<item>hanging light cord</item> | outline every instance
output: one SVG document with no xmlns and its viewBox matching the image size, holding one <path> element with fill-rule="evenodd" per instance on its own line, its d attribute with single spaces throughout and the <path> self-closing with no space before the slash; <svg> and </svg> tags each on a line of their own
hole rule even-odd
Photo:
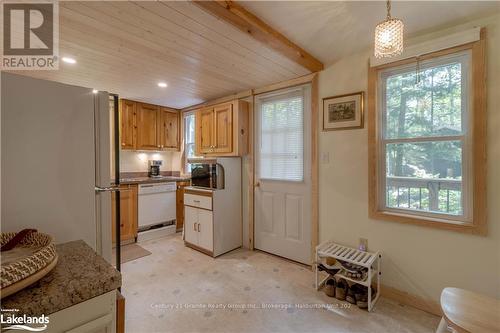
<svg viewBox="0 0 500 333">
<path fill-rule="evenodd" d="M 386 4 L 387 10 L 387 20 L 390 20 L 391 18 L 391 5 L 390 0 L 387 0 Z"/>
</svg>

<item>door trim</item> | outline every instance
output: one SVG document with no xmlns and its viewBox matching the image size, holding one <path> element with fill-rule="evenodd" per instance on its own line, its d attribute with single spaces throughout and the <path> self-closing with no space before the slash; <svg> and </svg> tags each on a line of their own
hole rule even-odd
<svg viewBox="0 0 500 333">
<path fill-rule="evenodd" d="M 254 251 L 255 231 L 255 216 L 254 212 L 255 206 L 255 186 L 256 182 L 255 175 L 255 148 L 254 150 L 255 132 L 254 116 L 255 110 L 255 96 L 274 90 L 279 90 L 309 83 L 311 84 L 311 165 L 311 246 L 310 261 L 312 266 L 313 264 L 315 249 L 319 241 L 319 209 L 318 198 L 319 192 L 318 171 L 318 127 L 319 121 L 318 116 L 319 112 L 318 93 L 318 73 L 314 73 L 306 78 L 309 80 L 300 80 L 300 83 L 291 80 L 289 85 L 280 84 L 276 89 L 258 90 L 254 90 L 254 94 L 252 94 L 252 106 L 249 110 L 249 153 L 248 155 L 250 160 L 248 173 L 249 175 L 248 194 L 249 244 L 249 249 Z"/>
</svg>

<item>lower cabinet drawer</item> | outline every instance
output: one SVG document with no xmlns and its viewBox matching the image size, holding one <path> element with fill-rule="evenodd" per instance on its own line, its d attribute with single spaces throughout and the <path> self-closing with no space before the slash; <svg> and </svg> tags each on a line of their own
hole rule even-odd
<svg viewBox="0 0 500 333">
<path fill-rule="evenodd" d="M 201 208 L 205 209 L 212 210 L 212 198 L 207 196 L 191 194 L 189 193 L 185 193 L 184 196 L 184 204 L 190 206 Z"/>
</svg>

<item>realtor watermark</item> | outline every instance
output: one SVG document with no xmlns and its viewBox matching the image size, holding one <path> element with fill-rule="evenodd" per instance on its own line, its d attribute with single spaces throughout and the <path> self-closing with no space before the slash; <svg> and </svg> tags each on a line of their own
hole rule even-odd
<svg viewBox="0 0 500 333">
<path fill-rule="evenodd" d="M 32 332 L 41 332 L 45 331 L 48 327 L 49 321 L 49 317 L 44 315 L 36 316 L 18 315 L 19 309 L 3 309 L 2 307 L 0 317 L 1 330 L 16 330 Z"/>
<path fill-rule="evenodd" d="M 41 1 L 25 2 L 3 1 L 1 6 L 2 30 L 1 57 L 0 68 L 3 70 L 57 70 L 59 65 L 59 7 L 57 1 Z"/>
<path fill-rule="evenodd" d="M 323 309 L 327 310 L 340 309 L 351 309 L 351 303 L 274 303 L 153 303 L 149 305 L 153 309 L 162 311 L 163 310 L 198 310 L 202 309 L 209 310 L 288 310 L 286 311 L 295 310 L 302 310 Z"/>
</svg>

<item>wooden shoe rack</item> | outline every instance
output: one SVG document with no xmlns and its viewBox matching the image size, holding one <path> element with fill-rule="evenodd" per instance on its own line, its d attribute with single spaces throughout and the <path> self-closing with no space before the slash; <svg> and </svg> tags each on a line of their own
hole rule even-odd
<svg viewBox="0 0 500 333">
<path fill-rule="evenodd" d="M 380 281 L 381 273 L 380 269 L 381 259 L 381 254 L 378 252 L 367 252 L 344 246 L 335 243 L 330 240 L 321 244 L 316 247 L 315 268 L 315 282 L 316 290 L 319 290 L 330 276 L 329 275 L 321 280 L 320 271 L 317 266 L 321 264 L 329 269 L 338 269 L 342 267 L 338 260 L 360 266 L 367 269 L 367 273 L 363 280 L 355 279 L 347 276 L 340 271 L 333 276 L 338 279 L 342 278 L 348 281 L 368 287 L 368 311 L 372 311 L 373 308 L 380 295 Z M 330 257 L 336 259 L 336 264 L 329 267 L 323 259 Z M 376 294 L 374 298 L 370 287 L 375 280 L 376 277 Z"/>
</svg>

